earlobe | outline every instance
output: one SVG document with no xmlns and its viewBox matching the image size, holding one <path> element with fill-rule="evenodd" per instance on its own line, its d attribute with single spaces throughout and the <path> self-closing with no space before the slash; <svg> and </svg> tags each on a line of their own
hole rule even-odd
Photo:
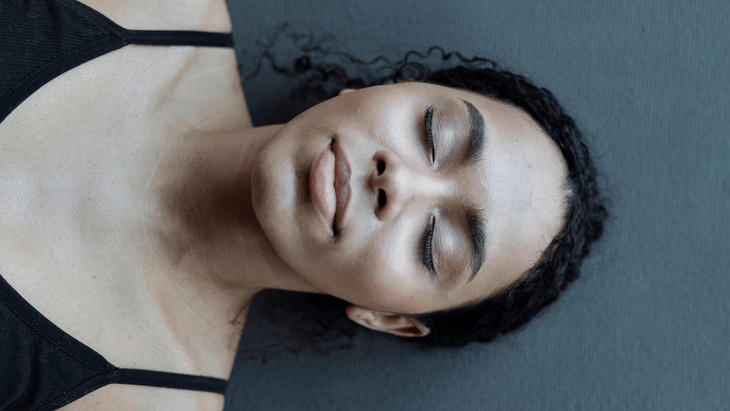
<svg viewBox="0 0 730 411">
<path fill-rule="evenodd" d="M 356 306 L 351 304 L 347 307 L 346 311 L 348 318 L 365 327 L 378 331 L 384 332 L 403 337 L 423 337 L 429 334 L 431 330 L 413 318 L 404 316 L 400 314 L 394 313 L 371 310 Z"/>
</svg>

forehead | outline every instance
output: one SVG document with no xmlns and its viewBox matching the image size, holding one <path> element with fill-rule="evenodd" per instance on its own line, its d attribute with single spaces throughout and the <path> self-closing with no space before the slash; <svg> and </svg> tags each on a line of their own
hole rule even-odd
<svg viewBox="0 0 730 411">
<path fill-rule="evenodd" d="M 485 263 L 477 276 L 485 286 L 500 289 L 516 281 L 539 260 L 548 244 L 559 232 L 563 225 L 562 217 L 567 193 L 563 188 L 567 174 L 563 158 L 557 146 L 527 114 L 516 108 L 484 98 L 481 105 L 473 104 L 483 110 L 489 142 L 485 147 L 485 152 L 479 169 L 480 183 L 488 195 L 485 204 L 489 214 L 487 231 L 492 236 Z"/>
</svg>

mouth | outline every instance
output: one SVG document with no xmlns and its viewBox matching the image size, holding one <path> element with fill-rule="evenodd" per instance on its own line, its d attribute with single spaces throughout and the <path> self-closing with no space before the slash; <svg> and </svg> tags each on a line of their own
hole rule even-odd
<svg viewBox="0 0 730 411">
<path fill-rule="evenodd" d="M 349 184 L 351 169 L 346 157 L 336 140 L 332 140 L 328 150 L 323 151 L 315 160 L 310 171 L 309 179 L 310 187 L 310 194 L 314 205 L 327 224 L 331 227 L 333 235 L 337 235 L 349 203 L 351 190 Z"/>
<path fill-rule="evenodd" d="M 349 182 L 351 175 L 351 168 L 344 152 L 336 140 L 333 140 L 330 148 L 334 155 L 335 159 L 335 164 L 334 187 L 336 198 L 336 207 L 333 222 L 333 229 L 335 236 L 338 232 L 338 227 L 340 227 L 350 201 L 351 191 Z"/>
</svg>

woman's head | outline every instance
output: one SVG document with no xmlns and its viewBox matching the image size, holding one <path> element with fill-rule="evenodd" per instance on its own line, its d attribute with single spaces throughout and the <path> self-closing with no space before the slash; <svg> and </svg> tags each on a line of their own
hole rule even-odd
<svg viewBox="0 0 730 411">
<path fill-rule="evenodd" d="M 536 88 L 520 77 L 495 70 L 458 67 L 433 73 L 423 72 L 419 81 L 362 89 L 327 101 L 302 114 L 283 127 L 262 154 L 254 182 L 255 210 L 264 230 L 282 259 L 317 290 L 353 303 L 347 314 L 359 324 L 404 335 L 421 335 L 439 345 L 459 345 L 475 339 L 486 340 L 519 325 L 556 297 L 560 289 L 577 274 L 577 267 L 590 242 L 600 233 L 600 217 L 596 223 L 574 203 L 596 201 L 595 176 L 578 132 L 548 92 Z M 335 213 L 337 197 L 324 192 L 311 198 L 321 180 L 331 186 L 335 167 L 349 170 L 349 200 L 345 213 Z"/>
<path fill-rule="evenodd" d="M 374 87 L 348 93 L 310 109 L 284 126 L 260 156 L 260 171 L 254 194 L 257 215 L 272 244 L 284 261 L 316 289 L 370 310 L 414 314 L 453 308 L 482 300 L 513 283 L 540 259 L 545 248 L 562 227 L 566 204 L 566 171 L 559 149 L 531 118 L 516 107 L 470 92 L 426 83 L 410 82 Z M 310 172 L 322 153 L 329 155 L 333 143 L 350 170 L 349 201 L 334 231 L 331 216 L 324 217 L 313 199 Z M 333 191 L 330 179 L 327 189 Z"/>
</svg>

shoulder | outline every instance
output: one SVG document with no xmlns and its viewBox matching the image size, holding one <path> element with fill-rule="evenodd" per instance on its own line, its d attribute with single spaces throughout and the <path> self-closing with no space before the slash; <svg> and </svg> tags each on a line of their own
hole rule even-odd
<svg viewBox="0 0 730 411">
<path fill-rule="evenodd" d="M 124 28 L 134 30 L 189 30 L 223 32 L 231 32 L 231 25 L 225 0 L 68 0 L 72 1 L 78 1 L 101 13 Z"/>
<path fill-rule="evenodd" d="M 78 1 L 103 14 L 122 27 L 132 30 L 187 30 L 229 33 L 233 30 L 225 0 L 64 0 L 68 1 Z M 223 103 L 223 95 L 229 95 L 232 99 L 228 107 L 240 116 L 245 128 L 253 127 L 242 89 L 234 51 L 208 50 L 203 58 L 205 62 L 201 66 L 207 77 L 210 77 L 210 69 L 217 64 L 225 69 L 216 72 L 225 76 L 222 86 L 224 90 L 211 94 L 209 88 L 202 91 L 202 95 L 215 95 L 218 103 Z M 208 87 L 195 78 L 198 73 L 189 70 L 185 72 L 192 78 L 194 87 Z M 190 67 L 183 65 L 186 70 Z"/>
</svg>

